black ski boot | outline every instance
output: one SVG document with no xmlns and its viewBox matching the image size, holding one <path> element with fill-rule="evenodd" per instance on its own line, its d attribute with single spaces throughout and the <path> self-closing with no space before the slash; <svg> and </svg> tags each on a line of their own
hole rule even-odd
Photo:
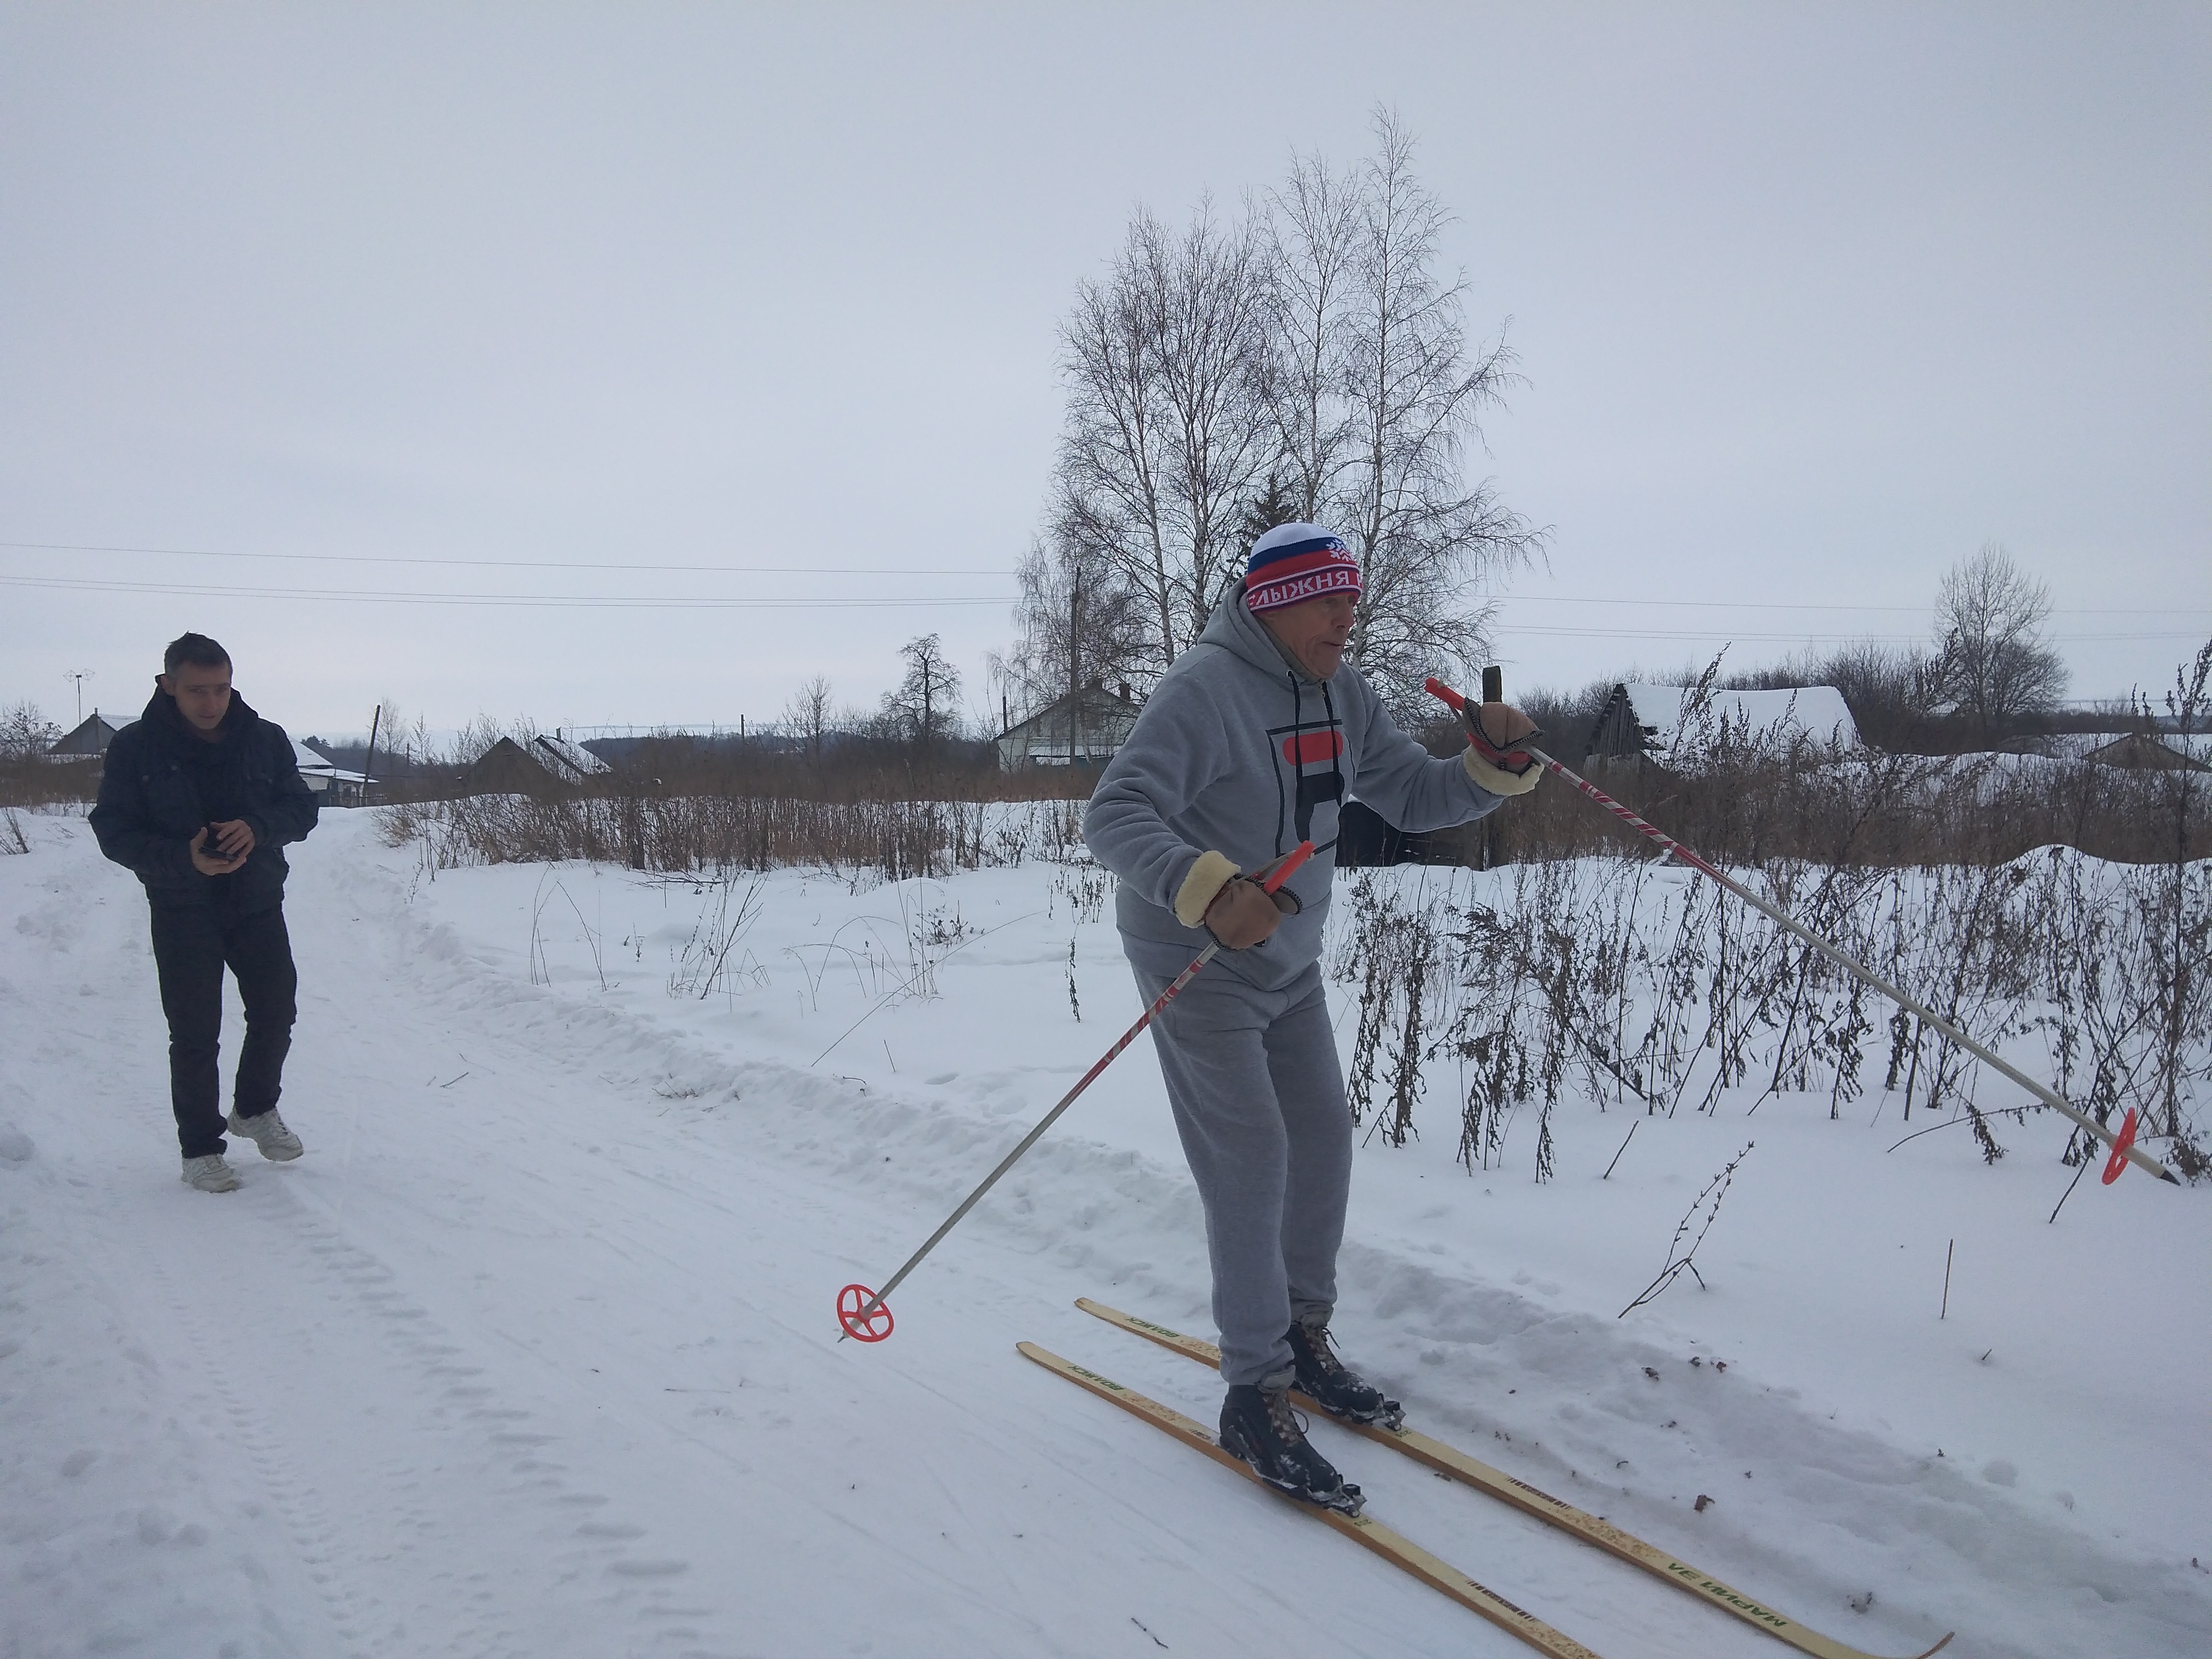
<svg viewBox="0 0 2212 1659">
<path fill-rule="evenodd" d="M 1287 1334 L 1296 1371 L 1296 1388 L 1330 1415 L 1357 1424 L 1377 1424 L 1394 1431 L 1402 1426 L 1402 1407 L 1346 1369 L 1332 1351 L 1326 1323 L 1310 1328 L 1303 1322 L 1293 1322 Z"/>
<path fill-rule="evenodd" d="M 1301 1500 L 1352 1516 L 1358 1515 L 1364 1502 L 1359 1487 L 1347 1482 L 1307 1439 L 1285 1392 L 1246 1384 L 1230 1387 L 1221 1413 L 1219 1444 L 1225 1450 L 1248 1462 L 1263 1481 Z"/>
</svg>

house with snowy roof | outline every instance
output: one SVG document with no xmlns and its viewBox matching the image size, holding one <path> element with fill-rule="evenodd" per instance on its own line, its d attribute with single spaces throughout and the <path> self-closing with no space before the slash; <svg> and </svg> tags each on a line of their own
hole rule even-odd
<svg viewBox="0 0 2212 1659">
<path fill-rule="evenodd" d="M 1802 745 L 1836 751 L 1857 749 L 1861 741 L 1855 721 L 1839 690 L 1830 685 L 1753 690 L 1620 683 L 1613 687 L 1583 744 L 1584 757 L 1639 757 L 1682 769 L 1695 770 L 1723 746 L 1785 750 Z"/>
<path fill-rule="evenodd" d="M 363 773 L 340 768 L 327 756 L 297 738 L 292 742 L 296 769 L 323 806 L 350 806 L 364 805 L 371 780 Z"/>
<path fill-rule="evenodd" d="M 460 782 L 469 794 L 502 793 L 543 794 L 572 791 L 593 780 L 611 774 L 613 769 L 605 759 L 577 743 L 557 735 L 532 737 L 526 743 L 502 736 L 465 769 Z"/>
<path fill-rule="evenodd" d="M 578 742 L 567 739 L 557 732 L 554 736 L 536 736 L 526 752 L 559 781 L 578 786 L 592 778 L 611 774 L 613 769 L 608 762 Z"/>
</svg>

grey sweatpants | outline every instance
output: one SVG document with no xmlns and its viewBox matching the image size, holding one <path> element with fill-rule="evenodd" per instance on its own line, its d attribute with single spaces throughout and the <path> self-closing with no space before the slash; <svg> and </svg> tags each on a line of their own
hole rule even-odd
<svg viewBox="0 0 2212 1659">
<path fill-rule="evenodd" d="M 1223 1377 L 1231 1384 L 1288 1382 L 1292 1363 L 1285 1334 L 1295 1318 L 1327 1317 L 1334 1303 L 1336 1259 L 1344 1228 L 1352 1158 L 1352 1122 L 1317 963 L 1279 992 L 1258 990 L 1216 962 L 1184 988 L 1151 1027 L 1178 1133 L 1204 1206 L 1213 1283 L 1213 1313 L 1221 1339 Z M 1139 988 L 1148 1000 L 1158 996 L 1188 961 L 1161 972 L 1158 947 L 1125 938 Z"/>
</svg>

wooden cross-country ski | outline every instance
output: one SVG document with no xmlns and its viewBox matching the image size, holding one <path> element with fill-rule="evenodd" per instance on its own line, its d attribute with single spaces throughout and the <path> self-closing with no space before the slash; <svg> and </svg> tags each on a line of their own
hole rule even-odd
<svg viewBox="0 0 2212 1659">
<path fill-rule="evenodd" d="M 1357 1540 L 1366 1547 L 1553 1659 L 1599 1659 L 1592 1651 L 1387 1527 L 1364 1516 L 1350 1516 L 1278 1492 L 1286 1503 Z M 1272 1492 L 1275 1491 L 1241 1459 L 1221 1449 L 1202 1425 L 1171 1408 L 1026 1340 L 1016 1345 L 1020 1354 L 1164 1431 Z"/>
<path fill-rule="evenodd" d="M 1412 1430 L 1351 1423 L 1331 1418 L 1340 1427 L 1390 1446 L 1439 1472 L 1600 1547 L 1739 1618 L 1815 1659 L 1877 1659 L 1873 1656 L 1810 1629 L 1618 1527 L 1468 1455 L 1447 1443 Z M 1085 1297 L 1075 1305 L 1101 1319 L 1218 1370 L 1220 1354 L 1215 1345 Z M 1954 1632 L 1912 1659 L 1928 1659 L 1949 1644 Z M 1318 1414 L 1322 1408 L 1301 1395 L 1293 1396 Z"/>
</svg>

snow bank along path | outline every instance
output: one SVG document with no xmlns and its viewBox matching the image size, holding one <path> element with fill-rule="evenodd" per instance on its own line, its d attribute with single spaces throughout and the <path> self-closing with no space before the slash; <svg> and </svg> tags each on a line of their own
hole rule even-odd
<svg viewBox="0 0 2212 1659">
<path fill-rule="evenodd" d="M 762 884 L 757 918 L 704 997 L 682 959 L 714 893 L 574 866 L 422 873 L 336 812 L 296 858 L 291 915 L 303 994 L 284 1107 L 310 1155 L 281 1169 L 243 1152 L 241 1192 L 210 1198 L 178 1183 L 143 901 L 77 821 L 38 819 L 35 851 L 0 868 L 0 1653 L 184 1655 L 1512 1654 L 1510 1638 L 1012 1353 L 1030 1337 L 1206 1419 L 1217 1399 L 1203 1372 L 1076 1312 L 1079 1293 L 1207 1330 L 1200 1225 L 1140 1043 L 900 1293 L 898 1334 L 875 1349 L 836 1341 L 831 1294 L 893 1266 L 1130 1018 L 1136 995 L 1078 875 L 1043 866 L 868 890 L 794 872 Z M 1340 1327 L 1353 1357 L 1399 1387 L 1418 1421 L 1863 1648 L 1901 1654 L 1956 1626 L 1960 1654 L 2199 1654 L 2212 1647 L 2207 1486 L 2207 1205 L 2145 1181 L 2075 1195 L 2058 1229 L 2041 1225 L 2066 1172 L 2028 1149 L 1985 1171 L 1962 1133 L 1882 1158 L 1891 1136 L 1827 1121 L 1814 1110 L 1649 1123 L 1605 1183 L 1622 1117 L 1563 1110 L 1557 1182 L 1453 1168 L 1449 1102 L 1422 1145 L 1361 1152 Z M 1785 1650 L 1571 1541 L 1324 1425 L 1317 1431 L 1388 1522 L 1606 1656 L 1739 1656 Z M 1710 1279 L 1617 1322 L 1699 1184 L 1752 1137 L 1759 1140 L 1699 1260 Z M 1933 1318 L 1945 1238 L 1960 1240 L 1949 1320 Z M 921 963 L 937 995 L 884 1000 Z"/>
</svg>

